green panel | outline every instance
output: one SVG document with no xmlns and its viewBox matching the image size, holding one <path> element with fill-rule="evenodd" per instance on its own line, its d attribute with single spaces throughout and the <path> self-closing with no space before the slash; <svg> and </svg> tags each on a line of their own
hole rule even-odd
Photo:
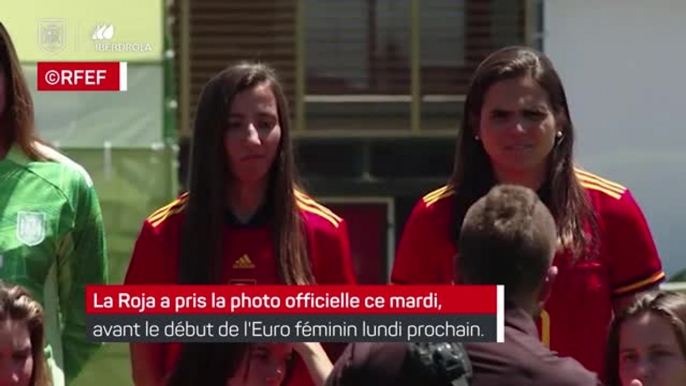
<svg viewBox="0 0 686 386">
<path fill-rule="evenodd" d="M 144 220 L 151 212 L 174 199 L 176 186 L 175 179 L 175 155 L 171 149 L 155 150 L 112 150 L 111 154 L 105 150 L 61 149 L 68 156 L 85 167 L 92 177 L 101 203 L 107 239 L 110 275 L 111 283 L 116 284 L 122 283 L 137 236 Z M 127 344 L 107 344 L 95 356 L 72 386 L 121 386 L 132 385 Z"/>
<path fill-rule="evenodd" d="M 125 147 L 148 148 L 161 145 L 163 141 L 163 119 L 165 106 L 164 97 L 165 68 L 160 65 L 128 65 L 128 92 L 37 92 L 36 65 L 24 65 L 23 69 L 34 100 L 37 129 L 41 137 L 64 148 L 103 148 L 106 142 L 116 148 Z M 175 126 L 175 122 L 169 120 L 168 124 Z M 174 74 L 166 74 L 169 79 Z M 169 132 L 175 131 L 170 127 Z"/>
<path fill-rule="evenodd" d="M 115 1 L 93 0 L 0 0 L 0 8 L 3 22 L 8 29 L 16 46 L 21 61 L 33 63 L 40 61 L 106 61 L 159 62 L 163 56 L 164 3 L 159 0 L 119 0 Z M 104 39 L 94 39 L 93 35 L 99 26 L 113 26 L 111 36 L 106 34 Z M 107 51 L 102 51 L 97 49 L 98 44 L 111 44 Z"/>
<path fill-rule="evenodd" d="M 106 228 L 110 266 L 111 281 L 116 284 L 121 282 L 136 238 L 145 218 L 156 209 L 175 198 L 174 168 L 175 156 L 171 150 L 163 148 L 159 150 L 114 149 L 110 151 L 102 149 L 59 149 L 87 169 L 93 180 L 101 205 Z"/>
</svg>

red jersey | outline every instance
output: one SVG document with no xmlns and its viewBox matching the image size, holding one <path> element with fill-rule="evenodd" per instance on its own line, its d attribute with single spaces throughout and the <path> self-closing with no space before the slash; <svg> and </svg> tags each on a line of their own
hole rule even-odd
<svg viewBox="0 0 686 386">
<path fill-rule="evenodd" d="M 607 330 L 613 316 L 612 301 L 616 297 L 640 291 L 662 281 L 665 276 L 657 251 L 645 218 L 629 190 L 617 184 L 586 172 L 577 170 L 577 177 L 587 192 L 598 218 L 600 250 L 598 259 L 573 264 L 571 254 L 562 252 L 556 255 L 554 262 L 559 271 L 553 290 L 539 321 L 542 341 L 562 356 L 574 357 L 590 370 L 602 376 L 603 372 Z M 449 284 L 453 282 L 454 265 L 453 258 L 458 255 L 452 227 L 455 189 L 446 186 L 424 196 L 416 206 L 406 224 L 394 263 L 391 280 L 394 284 Z"/>
<path fill-rule="evenodd" d="M 176 200 L 152 213 L 145 221 L 135 246 L 125 279 L 125 284 L 178 284 L 178 263 L 182 231 L 188 195 L 184 194 Z M 269 214 L 262 208 L 248 224 L 241 224 L 228 212 L 222 241 L 224 258 L 224 281 L 228 284 L 279 284 L 279 275 L 277 262 L 273 254 L 273 244 L 270 231 Z M 306 231 L 307 248 L 312 271 L 317 284 L 355 284 L 355 276 L 350 253 L 346 222 L 330 210 L 298 191 L 296 197 Z M 171 343 L 159 344 L 160 363 L 164 363 L 165 373 L 171 372 L 180 352 L 181 344 Z M 298 360 L 290 385 L 310 384 L 309 376 Z"/>
</svg>

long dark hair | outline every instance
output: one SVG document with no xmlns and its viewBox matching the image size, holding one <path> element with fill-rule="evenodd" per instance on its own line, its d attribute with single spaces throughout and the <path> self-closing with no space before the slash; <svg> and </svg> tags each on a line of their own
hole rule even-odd
<svg viewBox="0 0 686 386">
<path fill-rule="evenodd" d="M 270 186 L 268 199 L 273 203 L 272 237 L 281 281 L 286 284 L 308 284 L 314 281 L 309 262 L 302 222 L 295 195 L 296 179 L 291 141 L 291 125 L 287 99 L 273 70 L 264 64 L 252 63 L 241 63 L 227 68 L 210 79 L 201 94 L 197 110 L 191 150 L 189 194 L 180 255 L 180 283 L 195 284 L 220 283 L 222 272 L 222 233 L 226 206 L 225 202 L 229 171 L 223 138 L 233 100 L 236 94 L 263 84 L 269 85 L 276 99 L 281 130 L 281 141 L 270 174 Z"/>
<path fill-rule="evenodd" d="M 42 143 L 35 134 L 34 110 L 32 98 L 13 44 L 9 34 L 4 25 L 0 21 L 0 72 L 4 73 L 6 80 L 6 88 L 5 93 L 6 97 L 4 114 L 0 117 L 2 130 L 0 134 L 2 144 L 7 147 L 16 143 L 28 157 L 34 160 L 46 160 L 45 156 L 34 146 L 38 142 Z"/>
<path fill-rule="evenodd" d="M 641 295 L 619 315 L 614 319 L 609 331 L 607 348 L 606 353 L 606 384 L 609 386 L 621 386 L 621 382 L 619 376 L 619 357 L 620 333 L 622 325 L 629 320 L 639 317 L 647 313 L 653 313 L 665 319 L 672 326 L 684 359 L 686 361 L 686 295 L 680 293 L 669 291 L 661 291 L 651 291 Z"/>
<path fill-rule="evenodd" d="M 44 351 L 45 344 L 44 337 L 44 312 L 42 307 L 22 286 L 12 286 L 0 281 L 0 322 L 4 322 L 8 320 L 17 321 L 26 323 L 30 338 L 32 348 L 31 353 L 33 361 L 33 366 L 30 386 L 47 386 L 51 385 L 46 361 Z"/>
<path fill-rule="evenodd" d="M 490 87 L 500 81 L 525 77 L 532 77 L 547 93 L 554 113 L 562 119 L 562 137 L 558 139 L 549 157 L 546 180 L 539 194 L 555 219 L 558 231 L 558 236 L 563 246 L 571 251 L 576 259 L 581 256 L 592 257 L 597 255 L 597 248 L 594 242 L 598 235 L 597 219 L 585 190 L 577 179 L 573 162 L 574 130 L 563 85 L 551 61 L 543 54 L 533 49 L 525 47 L 508 47 L 495 52 L 485 59 L 476 70 L 471 82 L 464 107 L 463 119 L 456 143 L 456 156 L 454 170 L 449 183 L 456 191 L 455 213 L 453 227 L 456 243 L 466 213 L 470 206 L 487 193 L 497 183 L 490 160 L 481 142 L 475 139 L 485 96 Z"/>
</svg>

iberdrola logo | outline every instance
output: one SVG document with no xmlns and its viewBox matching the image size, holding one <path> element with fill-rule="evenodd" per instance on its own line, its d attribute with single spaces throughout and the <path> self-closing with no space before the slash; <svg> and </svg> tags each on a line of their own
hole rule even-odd
<svg viewBox="0 0 686 386">
<path fill-rule="evenodd" d="M 112 42 L 114 35 L 114 27 L 112 23 L 107 24 L 98 24 L 94 30 L 92 36 L 92 40 L 96 51 L 101 52 L 152 52 L 152 44 L 146 42 L 128 41 L 120 34 L 116 42 Z"/>
<path fill-rule="evenodd" d="M 114 28 L 112 24 L 107 25 L 106 23 L 105 25 L 97 26 L 92 36 L 92 40 L 110 40 L 113 38 L 114 34 Z"/>
</svg>

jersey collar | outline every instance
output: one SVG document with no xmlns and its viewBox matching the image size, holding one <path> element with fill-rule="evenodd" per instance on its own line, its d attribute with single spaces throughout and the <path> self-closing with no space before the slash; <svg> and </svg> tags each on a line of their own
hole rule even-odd
<svg viewBox="0 0 686 386">
<path fill-rule="evenodd" d="M 241 228 L 258 227 L 263 225 L 267 223 L 272 217 L 274 211 L 272 203 L 271 202 L 264 203 L 247 222 L 241 222 L 231 211 L 227 209 L 225 213 L 225 224 L 235 228 Z"/>
<path fill-rule="evenodd" d="M 28 156 L 27 157 L 18 145 L 13 144 L 10 148 L 6 155 L 4 160 L 7 160 L 20 165 L 25 165 L 31 161 Z"/>
</svg>

